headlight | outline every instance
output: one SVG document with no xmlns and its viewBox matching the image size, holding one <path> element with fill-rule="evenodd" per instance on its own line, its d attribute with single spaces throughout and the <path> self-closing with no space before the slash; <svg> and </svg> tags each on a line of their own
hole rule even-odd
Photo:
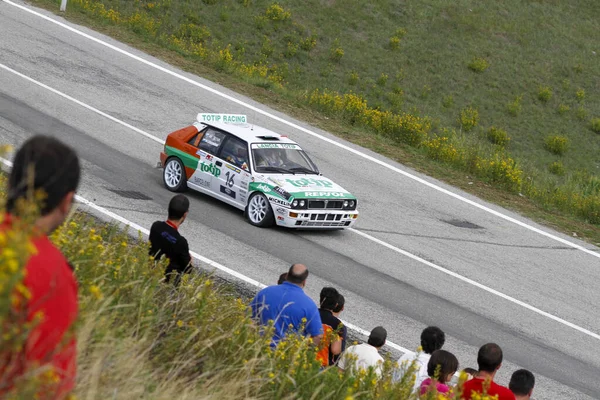
<svg viewBox="0 0 600 400">
<path fill-rule="evenodd" d="M 352 210 L 356 209 L 357 201 L 353 199 L 349 199 L 351 200 L 345 200 L 343 203 L 343 209 Z"/>
<path fill-rule="evenodd" d="M 294 199 L 291 204 L 291 207 L 295 209 L 306 209 L 308 204 L 308 200 L 302 199 Z"/>
<path fill-rule="evenodd" d="M 298 206 L 298 200 L 294 200 L 292 203 L 292 207 L 294 207 L 294 208 Z"/>
<path fill-rule="evenodd" d="M 300 207 L 304 207 L 305 203 L 304 199 L 303 201 L 302 199 L 300 202 Z"/>
</svg>

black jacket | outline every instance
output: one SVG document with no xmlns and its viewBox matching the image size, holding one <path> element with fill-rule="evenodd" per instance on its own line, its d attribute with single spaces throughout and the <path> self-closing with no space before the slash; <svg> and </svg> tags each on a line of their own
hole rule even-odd
<svg viewBox="0 0 600 400">
<path fill-rule="evenodd" d="M 158 260 L 164 254 L 169 260 L 169 264 L 166 273 L 173 271 L 184 272 L 188 272 L 189 266 L 191 259 L 187 240 L 173 227 L 168 224 L 164 221 L 155 221 L 151 228 L 149 237 L 151 245 L 149 254 Z"/>
</svg>

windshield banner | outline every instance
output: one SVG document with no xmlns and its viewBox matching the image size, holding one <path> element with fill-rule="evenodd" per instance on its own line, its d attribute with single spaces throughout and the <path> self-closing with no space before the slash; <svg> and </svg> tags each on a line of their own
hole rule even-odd
<svg viewBox="0 0 600 400">
<path fill-rule="evenodd" d="M 296 145 L 297 144 L 283 143 L 253 143 L 251 147 L 253 149 L 277 148 L 286 149 L 301 150 L 300 146 Z"/>
</svg>

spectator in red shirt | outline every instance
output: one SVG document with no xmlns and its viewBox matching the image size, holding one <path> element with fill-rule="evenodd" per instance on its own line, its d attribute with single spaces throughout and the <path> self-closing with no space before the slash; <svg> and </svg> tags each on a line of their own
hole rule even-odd
<svg viewBox="0 0 600 400">
<path fill-rule="evenodd" d="M 17 205 L 19 199 L 28 199 L 28 190 L 42 190 L 46 196 L 34 228 L 37 233 L 31 240 L 38 253 L 30 257 L 25 267 L 26 276 L 23 283 L 32 296 L 27 303 L 27 322 L 32 321 L 37 312 L 42 312 L 42 319 L 30 333 L 21 354 L 13 355 L 14 365 L 0 365 L 0 380 L 6 384 L 0 391 L 14 387 L 14 379 L 38 366 L 53 367 L 58 381 L 55 390 L 44 389 L 44 393 L 40 393 L 40 399 L 63 399 L 74 387 L 76 375 L 76 344 L 75 337 L 70 335 L 68 331 L 76 320 L 78 311 L 77 285 L 72 268 L 64 256 L 49 240 L 48 235 L 63 223 L 70 211 L 80 178 L 80 166 L 77 154 L 70 148 L 55 138 L 39 135 L 28 139 L 16 153 L 9 179 L 6 208 L 7 214 L 0 228 L 3 231 L 9 229 L 14 221 L 22 216 Z M 33 182 L 33 188 L 29 185 L 30 177 Z M 33 177 L 28 174 L 30 166 Z"/>
<path fill-rule="evenodd" d="M 506 387 L 497 384 L 493 381 L 496 374 L 502 364 L 503 358 L 503 353 L 500 347 L 494 343 L 489 343 L 484 345 L 479 349 L 477 361 L 479 366 L 478 372 L 476 376 L 464 383 L 461 399 L 470 400 L 473 393 L 484 394 L 484 387 L 487 387 L 487 394 L 492 396 L 497 395 L 499 400 L 515 400 L 515 395 Z"/>
</svg>

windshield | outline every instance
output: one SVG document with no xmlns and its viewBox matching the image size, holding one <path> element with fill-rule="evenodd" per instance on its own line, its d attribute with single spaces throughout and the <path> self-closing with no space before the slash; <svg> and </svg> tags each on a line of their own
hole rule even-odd
<svg viewBox="0 0 600 400">
<path fill-rule="evenodd" d="M 311 174 L 319 174 L 318 170 L 316 166 L 304 151 L 298 145 L 292 144 L 268 143 L 252 144 L 252 155 L 254 166 L 256 172 L 273 173 L 288 173 Z"/>
</svg>

